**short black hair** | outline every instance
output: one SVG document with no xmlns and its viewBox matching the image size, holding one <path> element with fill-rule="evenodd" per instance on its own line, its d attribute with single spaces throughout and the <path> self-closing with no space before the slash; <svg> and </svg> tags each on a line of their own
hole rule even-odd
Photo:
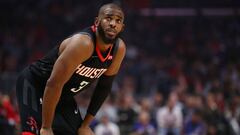
<svg viewBox="0 0 240 135">
<path fill-rule="evenodd" d="M 123 9 L 120 7 L 121 6 L 115 3 L 108 3 L 103 5 L 102 5 L 99 10 L 98 15 L 100 15 L 105 9 L 110 7 L 111 8 L 117 9 L 121 11 L 123 14 Z"/>
</svg>

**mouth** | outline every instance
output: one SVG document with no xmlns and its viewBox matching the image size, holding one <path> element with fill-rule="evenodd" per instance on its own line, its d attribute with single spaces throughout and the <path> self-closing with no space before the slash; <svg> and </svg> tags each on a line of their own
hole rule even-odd
<svg viewBox="0 0 240 135">
<path fill-rule="evenodd" d="M 106 31 L 105 31 L 108 36 L 112 37 L 116 36 L 117 32 L 115 30 L 111 29 L 106 29 Z"/>
</svg>

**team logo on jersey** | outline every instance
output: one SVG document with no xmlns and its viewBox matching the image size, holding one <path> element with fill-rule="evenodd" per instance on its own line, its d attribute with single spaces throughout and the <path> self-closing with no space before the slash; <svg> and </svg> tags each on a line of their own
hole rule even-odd
<svg viewBox="0 0 240 135">
<path fill-rule="evenodd" d="M 31 116 L 30 118 L 29 116 L 26 122 L 26 124 L 28 124 L 32 132 L 35 132 L 37 135 L 39 132 L 36 120 L 35 121 L 34 117 Z"/>
<path fill-rule="evenodd" d="M 107 59 L 110 60 L 114 59 L 112 58 L 114 57 L 110 55 Z"/>
<path fill-rule="evenodd" d="M 98 78 L 106 71 L 108 70 L 104 68 L 100 68 L 102 69 L 88 67 L 81 64 L 76 68 L 76 69 L 75 73 L 85 77 L 92 78 L 92 79 L 94 78 Z"/>
</svg>

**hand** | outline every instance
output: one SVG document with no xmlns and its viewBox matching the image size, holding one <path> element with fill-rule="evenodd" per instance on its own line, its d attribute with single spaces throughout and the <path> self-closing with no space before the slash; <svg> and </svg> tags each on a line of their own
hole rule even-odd
<svg viewBox="0 0 240 135">
<path fill-rule="evenodd" d="M 40 133 L 40 135 L 54 135 L 54 134 L 51 128 L 41 128 Z"/>
<path fill-rule="evenodd" d="M 94 135 L 94 134 L 90 127 L 88 126 L 83 126 L 79 128 L 78 131 L 78 135 Z"/>
</svg>

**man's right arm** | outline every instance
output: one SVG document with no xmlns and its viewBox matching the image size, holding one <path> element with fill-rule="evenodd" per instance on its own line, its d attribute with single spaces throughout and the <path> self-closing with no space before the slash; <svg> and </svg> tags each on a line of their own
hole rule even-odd
<svg viewBox="0 0 240 135">
<path fill-rule="evenodd" d="M 69 79 L 75 70 L 78 65 L 89 58 L 91 55 L 93 51 L 93 44 L 89 36 L 81 35 L 77 34 L 79 35 L 75 35 L 69 39 L 68 40 L 67 42 L 63 42 L 60 47 L 60 54 L 54 65 L 53 70 L 50 77 L 47 82 L 44 93 L 43 97 L 42 112 L 42 129 L 51 129 L 53 119 L 55 111 L 55 109 L 61 95 L 62 89 L 64 85 Z M 65 48 L 63 49 L 61 51 L 61 48 Z"/>
</svg>

